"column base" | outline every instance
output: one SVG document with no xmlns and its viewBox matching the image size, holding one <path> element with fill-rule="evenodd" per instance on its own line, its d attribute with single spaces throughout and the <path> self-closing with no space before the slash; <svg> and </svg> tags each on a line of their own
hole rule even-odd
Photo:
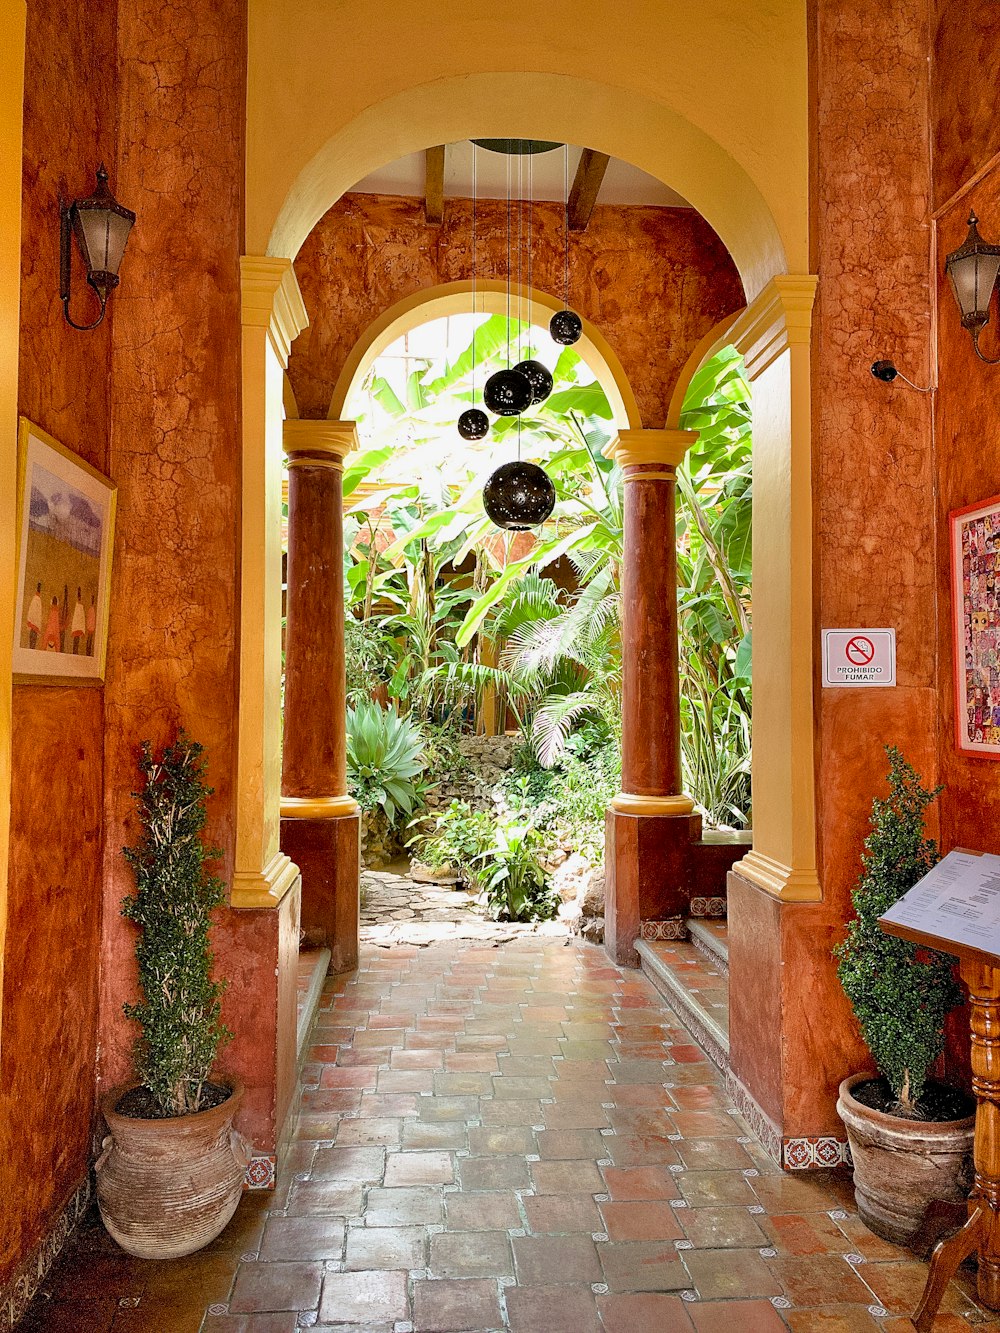
<svg viewBox="0 0 1000 1333">
<path fill-rule="evenodd" d="M 701 817 L 692 814 L 662 815 L 626 814 L 613 807 L 606 814 L 605 887 L 605 948 L 615 962 L 622 966 L 639 967 L 639 958 L 633 943 L 640 935 L 642 920 L 686 915 L 688 909 L 691 844 L 701 833 Z"/>
<path fill-rule="evenodd" d="M 313 819 L 298 817 L 281 819 L 281 848 L 293 857 L 302 874 L 302 928 L 305 941 L 315 947 L 328 947 L 331 951 L 331 970 L 337 973 L 357 968 L 359 943 L 360 813 L 353 813 L 334 818 L 324 817 Z"/>
</svg>

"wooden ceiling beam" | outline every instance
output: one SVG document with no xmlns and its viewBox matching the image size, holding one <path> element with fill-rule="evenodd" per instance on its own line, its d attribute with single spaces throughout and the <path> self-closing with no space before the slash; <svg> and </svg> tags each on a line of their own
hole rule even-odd
<svg viewBox="0 0 1000 1333">
<path fill-rule="evenodd" d="M 438 145 L 425 150 L 425 216 L 428 224 L 438 225 L 443 221 L 444 201 L 444 178 L 446 145 Z"/>
<path fill-rule="evenodd" d="M 609 155 L 585 147 L 582 152 L 568 200 L 569 224 L 572 231 L 584 231 L 589 223 L 610 160 Z"/>
</svg>

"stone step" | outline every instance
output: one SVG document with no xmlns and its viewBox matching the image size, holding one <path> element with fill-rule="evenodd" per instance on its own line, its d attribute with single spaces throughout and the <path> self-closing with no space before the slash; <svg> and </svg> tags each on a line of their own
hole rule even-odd
<svg viewBox="0 0 1000 1333">
<path fill-rule="evenodd" d="M 728 978 L 729 971 L 728 958 L 728 935 L 727 924 L 725 920 L 697 918 L 689 918 L 685 923 L 691 943 L 718 969 L 722 976 Z"/>
<path fill-rule="evenodd" d="M 679 941 L 649 941 L 639 939 L 634 944 L 640 957 L 642 969 L 666 1000 L 680 1021 L 722 1071 L 728 1072 L 729 1052 L 728 1017 L 728 981 L 726 975 L 694 943 Z"/>
<path fill-rule="evenodd" d="M 327 948 L 300 950 L 297 980 L 297 1063 L 301 1066 L 307 1049 L 309 1036 L 320 1002 L 323 985 L 326 979 L 331 958 L 331 951 Z"/>
</svg>

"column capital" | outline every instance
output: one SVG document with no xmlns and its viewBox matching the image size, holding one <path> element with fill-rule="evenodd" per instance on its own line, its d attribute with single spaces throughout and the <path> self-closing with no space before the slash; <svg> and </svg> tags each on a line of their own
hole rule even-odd
<svg viewBox="0 0 1000 1333">
<path fill-rule="evenodd" d="M 289 466 L 325 466 L 341 470 L 344 456 L 360 448 L 356 422 L 352 420 L 338 421 L 323 419 L 286 419 L 283 424 L 283 448 L 289 460 Z"/>
<path fill-rule="evenodd" d="M 742 353 L 749 379 L 754 381 L 787 349 L 794 346 L 808 346 L 810 341 L 812 313 L 818 281 L 817 276 L 784 274 L 774 277 L 761 291 L 754 300 L 734 321 L 726 333 L 726 339 Z"/>
<path fill-rule="evenodd" d="M 309 325 L 308 317 L 291 259 L 260 256 L 242 256 L 240 261 L 241 275 L 241 320 L 244 328 L 253 327 L 265 329 L 283 369 L 287 368 L 291 343 Z"/>
<path fill-rule="evenodd" d="M 698 432 L 667 428 L 663 429 L 623 429 L 603 450 L 604 456 L 611 458 L 623 468 L 639 465 L 658 465 L 671 469 L 676 468 L 682 461 L 688 450 L 698 438 Z"/>
</svg>

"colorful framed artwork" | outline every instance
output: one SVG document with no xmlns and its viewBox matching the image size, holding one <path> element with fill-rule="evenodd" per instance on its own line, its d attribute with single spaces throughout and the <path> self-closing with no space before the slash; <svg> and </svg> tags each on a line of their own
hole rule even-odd
<svg viewBox="0 0 1000 1333">
<path fill-rule="evenodd" d="M 950 513 L 950 531 L 954 641 L 956 740 L 958 751 L 996 760 L 1000 758 L 1000 495 Z"/>
<path fill-rule="evenodd" d="M 112 482 L 30 422 L 20 418 L 18 445 L 18 553 L 13 664 L 14 681 L 22 683 L 99 685 L 104 681 L 116 488 Z"/>
</svg>

